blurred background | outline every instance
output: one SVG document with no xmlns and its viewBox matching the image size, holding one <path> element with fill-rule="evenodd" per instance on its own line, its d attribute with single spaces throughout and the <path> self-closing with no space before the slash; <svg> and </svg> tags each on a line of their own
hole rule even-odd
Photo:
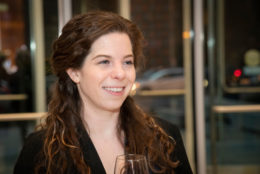
<svg viewBox="0 0 260 174">
<path fill-rule="evenodd" d="M 53 41 L 58 37 L 62 27 L 72 16 L 94 10 L 103 10 L 115 12 L 135 22 L 143 32 L 147 42 L 145 49 L 146 65 L 143 69 L 138 69 L 136 82 L 133 88 L 132 94 L 138 104 L 146 111 L 155 116 L 161 117 L 175 124 L 180 128 L 190 162 L 195 173 L 204 174 L 227 174 L 231 173 L 242 174 L 260 174 L 260 49 L 260 0 L 254 0 L 239 1 L 233 0 L 101 0 L 0 0 L 0 174 L 7 174 L 12 173 L 13 167 L 26 136 L 33 131 L 40 118 L 47 110 L 47 105 L 55 78 L 50 71 L 49 61 Z"/>
</svg>

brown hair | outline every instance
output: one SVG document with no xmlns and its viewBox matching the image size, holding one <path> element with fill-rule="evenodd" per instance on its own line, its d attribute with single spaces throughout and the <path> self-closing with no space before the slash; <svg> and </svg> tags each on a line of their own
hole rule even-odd
<svg viewBox="0 0 260 174">
<path fill-rule="evenodd" d="M 137 68 L 144 60 L 142 51 L 144 40 L 142 34 L 136 25 L 128 20 L 123 18 L 116 14 L 109 12 L 96 11 L 80 15 L 74 17 L 65 25 L 59 38 L 54 42 L 53 49 L 53 54 L 51 58 L 51 63 L 54 74 L 58 77 L 52 98 L 49 104 L 48 113 L 44 127 L 45 131 L 45 137 L 42 155 L 36 168 L 36 173 L 45 170 L 47 174 L 65 173 L 69 169 L 70 165 L 67 161 L 70 159 L 78 172 L 84 174 L 91 173 L 90 169 L 85 162 L 83 157 L 83 153 L 80 146 L 77 127 L 83 127 L 82 119 L 80 115 L 81 105 L 82 105 L 76 85 L 69 77 L 65 71 L 69 68 L 80 68 L 94 41 L 102 35 L 113 32 L 122 32 L 127 34 L 131 40 L 134 57 L 134 63 Z M 127 139 L 126 147 L 126 152 L 130 153 L 143 154 L 147 155 L 150 168 L 157 173 L 163 173 L 167 172 L 172 173 L 178 163 L 171 161 L 170 156 L 172 154 L 175 144 L 169 140 L 167 135 L 154 121 L 151 117 L 147 115 L 139 108 L 135 104 L 131 97 L 127 97 L 122 106 L 120 112 L 120 116 L 119 129 L 124 131 Z"/>
</svg>

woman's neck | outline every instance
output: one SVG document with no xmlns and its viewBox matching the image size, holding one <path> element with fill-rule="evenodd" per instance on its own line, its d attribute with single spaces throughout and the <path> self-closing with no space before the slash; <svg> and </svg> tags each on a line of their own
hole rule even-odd
<svg viewBox="0 0 260 174">
<path fill-rule="evenodd" d="M 85 109 L 85 110 L 83 113 L 83 119 L 85 123 L 86 128 L 90 136 L 90 137 L 95 136 L 97 136 L 105 138 L 110 138 L 111 136 L 115 136 L 117 133 L 118 129 L 119 112 L 100 111 L 98 112 Z"/>
</svg>

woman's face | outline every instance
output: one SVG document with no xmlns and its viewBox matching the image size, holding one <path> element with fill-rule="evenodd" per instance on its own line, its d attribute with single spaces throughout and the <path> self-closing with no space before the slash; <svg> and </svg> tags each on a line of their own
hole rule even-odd
<svg viewBox="0 0 260 174">
<path fill-rule="evenodd" d="M 89 108 L 98 109 L 115 112 L 119 111 L 122 104 L 128 95 L 130 91 L 135 80 L 136 74 L 134 64 L 134 59 L 131 42 L 128 35 L 124 33 L 115 32 L 113 33 L 105 34 L 97 39 L 92 45 L 90 51 L 85 60 L 80 70 L 68 69 L 67 71 L 72 80 L 76 83 L 82 100 L 85 106 Z"/>
</svg>

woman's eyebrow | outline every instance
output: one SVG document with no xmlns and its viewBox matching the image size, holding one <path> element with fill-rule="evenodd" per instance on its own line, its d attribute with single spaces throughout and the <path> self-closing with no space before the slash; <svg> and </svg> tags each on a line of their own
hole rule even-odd
<svg viewBox="0 0 260 174">
<path fill-rule="evenodd" d="M 99 54 L 101 55 L 97 55 L 92 58 L 92 60 L 99 58 L 105 58 L 103 57 L 108 58 L 113 58 L 111 56 L 103 54 Z"/>
<path fill-rule="evenodd" d="M 123 57 L 126 58 L 131 58 L 132 57 L 133 58 L 134 57 L 133 54 L 129 54 Z"/>
<path fill-rule="evenodd" d="M 92 60 L 99 58 L 107 58 L 111 59 L 112 57 L 112 56 L 104 54 L 99 54 L 101 55 L 97 55 L 92 58 Z M 129 54 L 123 57 L 125 59 L 126 58 L 130 58 L 134 57 L 133 54 Z"/>
</svg>

